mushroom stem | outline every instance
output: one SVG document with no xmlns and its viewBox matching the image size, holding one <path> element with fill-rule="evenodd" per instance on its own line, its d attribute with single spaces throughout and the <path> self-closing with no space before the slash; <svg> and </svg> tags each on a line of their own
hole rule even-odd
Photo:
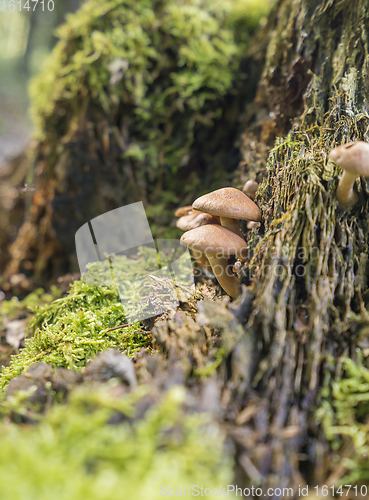
<svg viewBox="0 0 369 500">
<path fill-rule="evenodd" d="M 234 275 L 228 265 L 228 259 L 225 257 L 219 257 L 216 255 L 206 254 L 215 276 L 217 280 L 226 293 L 232 297 L 232 298 L 236 298 L 238 294 L 240 284 L 238 279 Z"/>
<path fill-rule="evenodd" d="M 230 218 L 226 217 L 220 217 L 220 224 L 233 232 L 238 235 L 242 237 L 243 237 L 239 227 L 239 224 L 237 220 L 235 219 Z"/>
<path fill-rule="evenodd" d="M 211 267 L 209 263 L 209 261 L 205 253 L 195 249 L 192 249 L 191 251 L 195 261 L 198 266 L 200 271 L 203 271 L 206 276 L 210 277 L 212 276 L 212 272 Z"/>
<path fill-rule="evenodd" d="M 357 174 L 344 170 L 339 182 L 336 192 L 336 197 L 339 203 L 339 206 L 346 206 L 353 205 L 357 201 L 358 197 L 353 188 L 355 181 L 358 176 Z"/>
</svg>

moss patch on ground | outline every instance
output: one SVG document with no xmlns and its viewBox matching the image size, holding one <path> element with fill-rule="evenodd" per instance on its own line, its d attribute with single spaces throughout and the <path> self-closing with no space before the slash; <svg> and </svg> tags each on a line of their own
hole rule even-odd
<svg viewBox="0 0 369 500">
<path fill-rule="evenodd" d="M 83 498 L 94 500 L 110 500 L 126 498 L 139 499 L 160 499 L 161 486 L 184 488 L 196 484 L 211 488 L 230 483 L 232 478 L 232 462 L 223 449 L 224 436 L 215 423 L 209 425 L 209 418 L 204 414 L 184 414 L 185 391 L 182 386 L 173 387 L 162 399 L 147 410 L 144 419 L 135 419 L 137 411 L 135 407 L 149 389 L 142 386 L 122 398 L 113 397 L 111 393 L 115 389 L 114 382 L 97 387 L 77 389 L 72 393 L 67 404 L 54 406 L 37 426 L 26 427 L 0 423 L 0 492 L 2 500 L 19 500 L 25 498 L 32 500 L 48 500 L 53 497 L 62 500 L 79 500 Z"/>
<path fill-rule="evenodd" d="M 133 323 L 125 328 L 108 331 L 112 328 L 125 324 L 126 320 L 123 307 L 117 290 L 113 287 L 99 287 L 86 284 L 81 280 L 75 282 L 66 296 L 56 300 L 49 305 L 40 307 L 28 326 L 32 337 L 26 341 L 26 345 L 19 355 L 13 357 L 10 366 L 3 369 L 0 381 L 0 388 L 4 389 L 10 380 L 27 369 L 32 363 L 42 361 L 51 363 L 55 367 L 59 366 L 73 369 L 78 371 L 86 365 L 87 361 L 98 353 L 113 347 L 118 347 L 130 357 L 141 349 L 150 345 L 150 335 L 142 331 L 138 323 Z"/>
</svg>

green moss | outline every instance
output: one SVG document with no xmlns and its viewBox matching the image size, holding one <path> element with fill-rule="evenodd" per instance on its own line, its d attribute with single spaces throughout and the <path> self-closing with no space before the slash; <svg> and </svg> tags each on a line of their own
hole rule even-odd
<svg viewBox="0 0 369 500">
<path fill-rule="evenodd" d="M 169 225 L 172 221 L 173 207 L 191 202 L 214 182 L 214 190 L 229 180 L 229 172 L 236 167 L 238 159 L 233 143 L 239 126 L 238 114 L 245 101 L 251 99 L 251 94 L 243 95 L 247 70 L 240 60 L 247 55 L 248 39 L 258 20 L 270 7 L 270 0 L 228 0 L 224 2 L 211 0 L 87 0 L 57 31 L 58 42 L 40 75 L 34 78 L 30 87 L 32 115 L 35 119 L 37 143 L 30 156 L 30 166 L 26 181 L 40 189 L 44 184 L 50 195 L 41 202 L 54 205 L 46 218 L 52 240 L 56 228 L 58 242 L 69 264 L 75 264 L 70 252 L 74 245 L 73 234 L 84 222 L 123 204 L 143 200 L 146 208 L 151 206 L 148 215 L 153 234 L 157 237 L 173 237 L 176 233 Z M 34 276 L 40 279 L 49 273 L 52 251 L 46 252 L 40 239 L 31 238 L 30 245 L 22 246 L 13 265 L 18 268 L 23 260 L 35 261 Z M 38 232 L 40 211 L 35 211 L 29 227 Z M 13 248 L 17 248 L 22 238 L 20 233 Z"/>
<path fill-rule="evenodd" d="M 106 330 L 124 324 L 126 320 L 123 307 L 116 288 L 110 287 L 99 287 L 87 284 L 82 281 L 75 281 L 70 291 L 65 297 L 56 300 L 49 305 L 40 307 L 30 323 L 29 328 L 33 336 L 26 341 L 26 345 L 19 355 L 12 357 L 12 361 L 9 367 L 3 369 L 0 381 L 0 388 L 3 389 L 11 379 L 26 370 L 32 363 L 42 361 L 51 363 L 55 367 L 60 366 L 79 370 L 85 366 L 88 360 L 100 352 L 113 347 L 118 347 L 129 356 L 134 355 L 140 349 L 149 345 L 148 336 L 140 331 L 138 323 L 134 323 L 127 327 L 111 331 Z"/>
<path fill-rule="evenodd" d="M 29 323 L 28 332 L 31 337 L 26 341 L 26 345 L 17 356 L 13 356 L 10 366 L 4 369 L 0 378 L 0 389 L 5 388 L 10 380 L 28 368 L 32 363 L 42 361 L 58 366 L 79 370 L 85 366 L 88 360 L 98 353 L 116 346 L 130 357 L 142 348 L 151 346 L 150 333 L 144 333 L 135 319 L 146 307 L 150 308 L 149 318 L 162 312 L 160 303 L 178 304 L 178 297 L 191 296 L 191 290 L 183 281 L 188 275 L 188 261 L 181 262 L 178 260 L 184 253 L 184 248 L 171 242 L 168 247 L 162 246 L 159 255 L 154 245 L 138 247 L 133 259 L 123 255 L 115 255 L 110 258 L 89 265 L 83 279 L 74 282 L 66 296 L 59 298 L 48 304 L 53 296 L 49 294 L 42 294 L 40 290 L 33 293 L 20 302 L 15 298 L 3 303 L 3 310 L 11 315 L 27 306 L 35 313 Z M 181 284 L 174 284 L 175 290 L 166 287 L 166 276 L 147 282 L 147 276 L 154 270 L 164 267 L 177 260 L 176 276 Z M 113 328 L 129 322 L 129 326 L 115 330 L 108 331 Z M 153 304 L 156 300 L 160 306 L 157 311 Z"/>
<path fill-rule="evenodd" d="M 110 384 L 91 391 L 87 387 L 73 392 L 67 405 L 56 405 L 37 426 L 25 427 L 9 424 L 0 424 L 0 491 L 2 500 L 19 500 L 25 498 L 32 500 L 79 500 L 83 498 L 94 500 L 110 500 L 126 498 L 139 499 L 160 499 L 160 485 L 177 488 L 191 487 L 195 484 L 212 487 L 230 483 L 232 478 L 232 463 L 224 453 L 223 446 L 224 437 L 215 424 L 208 425 L 208 418 L 203 414 L 185 415 L 182 407 L 185 397 L 184 389 L 178 386 L 171 389 L 161 401 L 149 409 L 143 420 L 128 421 L 136 415 L 134 405 L 148 389 L 141 387 L 127 396 L 117 399 L 109 395 Z M 126 416 L 121 423 L 112 425 L 108 422 L 118 412 Z"/>
<path fill-rule="evenodd" d="M 332 371 L 326 373 L 326 379 L 322 393 L 322 403 L 316 414 L 317 419 L 322 425 L 326 438 L 331 442 L 332 448 L 339 451 L 342 447 L 343 443 L 349 440 L 352 444 L 351 450 L 347 455 L 344 451 L 342 463 L 348 470 L 344 477 L 340 480 L 340 484 L 358 484 L 369 481 L 369 465 L 368 461 L 369 447 L 369 429 L 367 417 L 369 413 L 369 377 L 368 360 L 364 358 L 362 351 L 358 348 L 356 362 L 349 358 L 342 358 L 338 367 L 332 364 Z M 335 371 L 335 377 L 332 376 Z"/>
<path fill-rule="evenodd" d="M 257 379 L 261 380 L 266 371 L 270 372 L 282 362 L 286 332 L 292 330 L 300 307 L 306 308 L 311 353 L 304 377 L 316 386 L 321 358 L 322 339 L 327 332 L 341 336 L 342 331 L 349 328 L 351 317 L 366 308 L 362 298 L 367 288 L 367 282 L 364 255 L 368 253 L 369 243 L 366 214 L 368 209 L 368 188 L 364 180 L 357 185 L 360 201 L 349 210 L 344 211 L 337 209 L 336 191 L 340 170 L 328 157 L 329 151 L 339 144 L 356 140 L 367 140 L 368 115 L 361 113 L 350 89 L 356 75 L 351 71 L 331 98 L 332 106 L 329 112 L 324 115 L 324 124 L 304 130 L 303 124 L 310 120 L 314 108 L 307 108 L 303 117 L 286 138 L 278 139 L 268 158 L 268 178 L 259 188 L 257 201 L 262 210 L 263 230 L 249 238 L 252 258 L 245 275 L 251 276 L 255 298 L 253 306 L 267 343 L 273 343 L 267 357 L 261 364 Z M 342 102 L 353 111 L 350 115 L 339 115 Z"/>
<path fill-rule="evenodd" d="M 325 112 L 318 78 L 313 78 L 305 97 L 305 111 L 287 136 L 276 140 L 275 146 L 270 152 L 267 165 L 268 179 L 260 186 L 256 200 L 262 211 L 262 227 L 248 240 L 252 258 L 246 267 L 244 281 L 251 285 L 255 298 L 249 324 L 262 331 L 262 340 L 266 348 L 252 383 L 257 388 L 275 376 L 278 381 L 273 389 L 269 386 L 264 394 L 273 393 L 272 402 L 268 408 L 271 426 L 278 425 L 280 419 L 273 416 L 280 404 L 280 396 L 286 394 L 285 417 L 293 407 L 297 395 L 302 414 L 306 412 L 306 422 L 310 423 L 311 411 L 315 411 L 334 452 L 326 455 L 320 477 L 335 477 L 337 465 L 350 467 L 346 484 L 354 484 L 361 480 L 368 481 L 368 388 L 368 363 L 360 361 L 360 344 L 355 325 L 368 317 L 368 276 L 367 257 L 369 249 L 368 225 L 369 193 L 367 179 L 357 179 L 355 189 L 358 194 L 358 203 L 344 210 L 339 207 L 335 194 L 341 169 L 329 159 L 329 153 L 335 146 L 358 140 L 368 141 L 369 116 L 362 109 L 356 71 L 349 71 L 329 96 L 329 110 Z M 304 441 L 313 467 L 319 459 L 318 446 Z M 324 386 L 319 398 L 316 397 L 324 379 Z M 315 438 L 317 442 L 325 440 L 322 435 Z M 367 343 L 368 330 L 363 337 Z"/>
</svg>

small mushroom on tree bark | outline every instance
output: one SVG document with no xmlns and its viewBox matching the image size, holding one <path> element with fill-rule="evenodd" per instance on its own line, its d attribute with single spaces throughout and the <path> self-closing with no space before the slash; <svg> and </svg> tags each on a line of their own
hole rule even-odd
<svg viewBox="0 0 369 500">
<path fill-rule="evenodd" d="M 191 249 L 203 252 L 208 259 L 215 277 L 227 294 L 234 298 L 238 295 L 239 287 L 239 280 L 232 272 L 228 262 L 229 257 L 233 255 L 240 256 L 244 259 L 247 248 L 245 240 L 223 226 L 211 224 L 199 227 L 191 230 L 183 234 L 180 241 L 182 245 L 186 246 Z"/>
<path fill-rule="evenodd" d="M 202 196 L 196 200 L 192 205 L 194 209 L 216 216 L 220 217 L 220 224 L 238 235 L 242 237 L 242 234 L 239 228 L 238 219 L 259 222 L 261 218 L 261 213 L 257 205 L 246 195 L 241 191 L 231 187 L 227 187 L 212 192 Z"/>
<path fill-rule="evenodd" d="M 353 205 L 358 199 L 356 192 L 354 190 L 354 186 L 356 179 L 360 176 L 369 177 L 369 144 L 362 141 L 357 141 L 338 146 L 329 153 L 329 158 L 342 168 L 343 172 L 336 191 L 336 197 L 340 207 L 347 207 Z"/>
<path fill-rule="evenodd" d="M 246 181 L 242 189 L 243 193 L 253 200 L 255 199 L 256 193 L 258 189 L 259 185 L 259 183 L 253 180 L 249 179 L 250 180 Z"/>
</svg>

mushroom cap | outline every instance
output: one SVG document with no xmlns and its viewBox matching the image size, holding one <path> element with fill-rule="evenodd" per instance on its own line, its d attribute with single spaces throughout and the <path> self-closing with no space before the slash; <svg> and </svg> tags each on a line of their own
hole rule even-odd
<svg viewBox="0 0 369 500">
<path fill-rule="evenodd" d="M 209 214 L 200 212 L 195 210 L 187 215 L 180 217 L 177 221 L 176 226 L 180 229 L 184 231 L 188 231 L 195 228 L 208 224 L 220 224 L 219 218 L 213 216 Z"/>
<path fill-rule="evenodd" d="M 250 179 L 246 181 L 242 189 L 242 190 L 244 193 L 245 194 L 253 200 L 255 199 L 256 191 L 258 190 L 259 184 L 259 183 L 253 180 Z"/>
<path fill-rule="evenodd" d="M 193 229 L 183 234 L 180 240 L 181 245 L 203 252 L 207 255 L 218 255 L 223 257 L 227 257 L 240 254 L 247 249 L 246 241 L 228 229 L 220 225 L 214 224 L 209 224 Z"/>
<path fill-rule="evenodd" d="M 221 217 L 246 220 L 250 220 L 258 222 L 261 218 L 261 212 L 255 203 L 246 195 L 241 191 L 231 187 L 220 189 L 199 197 L 192 205 L 194 209 Z"/>
<path fill-rule="evenodd" d="M 174 216 L 177 217 L 181 217 L 189 214 L 192 210 L 192 206 L 190 204 L 189 206 L 185 206 L 177 208 L 175 212 L 174 211 Z"/>
<path fill-rule="evenodd" d="M 189 213 L 189 214 L 181 216 L 176 222 L 176 227 L 184 231 L 188 231 L 186 230 L 192 229 L 191 222 L 196 218 L 198 214 L 196 213 Z"/>
<path fill-rule="evenodd" d="M 359 176 L 369 177 L 369 144 L 362 141 L 356 141 L 335 147 L 329 154 L 329 158 L 332 160 L 343 169 Z"/>
</svg>

